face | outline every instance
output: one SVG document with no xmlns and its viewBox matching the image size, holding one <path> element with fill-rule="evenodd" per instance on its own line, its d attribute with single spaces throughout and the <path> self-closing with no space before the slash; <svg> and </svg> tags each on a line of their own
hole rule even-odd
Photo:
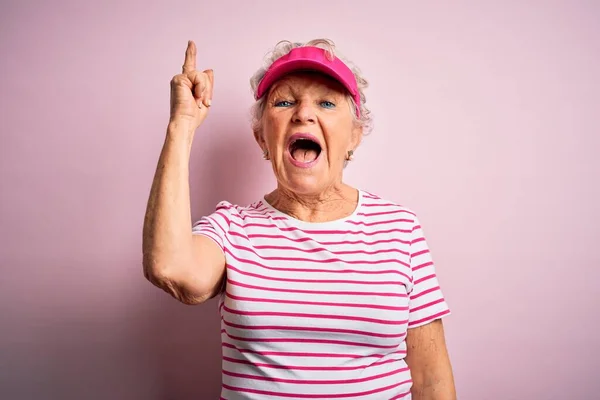
<svg viewBox="0 0 600 400">
<path fill-rule="evenodd" d="M 328 77 L 314 73 L 300 73 L 287 76 L 274 84 L 268 94 L 262 120 L 262 131 L 254 133 L 261 149 L 268 151 L 279 186 L 300 195 L 316 195 L 341 182 L 343 169 L 348 151 L 356 149 L 362 137 L 362 130 L 356 122 L 344 87 L 338 82 Z"/>
</svg>

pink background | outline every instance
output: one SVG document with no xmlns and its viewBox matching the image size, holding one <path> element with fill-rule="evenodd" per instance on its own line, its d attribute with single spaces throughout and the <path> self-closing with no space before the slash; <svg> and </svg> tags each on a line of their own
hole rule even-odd
<svg viewBox="0 0 600 400">
<path fill-rule="evenodd" d="M 600 346 L 598 341 L 600 261 L 597 242 L 600 237 L 600 3 L 592 1 L 455 1 L 451 2 L 281 1 L 126 1 L 1 2 L 0 9 L 0 48 L 1 298 L 0 399 L 216 399 L 220 383 L 218 318 L 215 302 L 195 307 L 181 305 L 143 279 L 141 263 L 141 232 L 146 200 L 168 120 L 169 80 L 180 71 L 187 39 L 195 39 L 199 49 L 199 68 L 214 68 L 216 83 L 212 113 L 197 135 L 191 160 L 194 219 L 211 211 L 220 199 L 247 204 L 274 187 L 273 177 L 251 135 L 248 110 L 252 102 L 248 81 L 266 52 L 280 39 L 333 38 L 343 53 L 358 64 L 372 83 L 366 95 L 375 117 L 375 131 L 364 142 L 346 173 L 347 182 L 410 206 L 420 214 L 453 315 L 446 320 L 447 334 L 460 399 L 599 399 Z"/>
</svg>

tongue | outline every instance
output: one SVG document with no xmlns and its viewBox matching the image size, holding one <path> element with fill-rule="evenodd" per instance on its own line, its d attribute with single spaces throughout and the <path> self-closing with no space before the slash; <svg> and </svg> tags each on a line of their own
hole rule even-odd
<svg viewBox="0 0 600 400">
<path fill-rule="evenodd" d="M 313 161 L 317 158 L 318 154 L 316 150 L 312 149 L 295 149 L 292 153 L 292 157 L 297 161 L 305 163 L 308 163 Z"/>
</svg>

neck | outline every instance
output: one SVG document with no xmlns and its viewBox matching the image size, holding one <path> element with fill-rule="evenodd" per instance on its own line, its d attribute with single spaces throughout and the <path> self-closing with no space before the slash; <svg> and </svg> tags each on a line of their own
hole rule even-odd
<svg viewBox="0 0 600 400">
<path fill-rule="evenodd" d="M 265 200 L 274 208 L 299 220 L 309 222 L 328 222 L 347 217 L 353 213 L 356 208 L 358 201 L 358 190 L 347 185 L 341 184 L 320 193 L 312 195 L 300 195 L 281 187 L 279 187 L 269 194 L 265 196 Z"/>
</svg>

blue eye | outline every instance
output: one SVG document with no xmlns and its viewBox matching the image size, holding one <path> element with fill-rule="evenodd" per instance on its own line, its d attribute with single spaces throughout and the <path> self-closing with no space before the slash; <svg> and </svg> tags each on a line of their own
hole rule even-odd
<svg viewBox="0 0 600 400">
<path fill-rule="evenodd" d="M 323 107 L 328 108 L 335 108 L 335 104 L 329 101 L 323 101 L 319 104 Z"/>
<path fill-rule="evenodd" d="M 281 101 L 278 101 L 274 103 L 274 106 L 277 107 L 288 107 L 292 105 L 292 102 L 285 100 Z"/>
</svg>

